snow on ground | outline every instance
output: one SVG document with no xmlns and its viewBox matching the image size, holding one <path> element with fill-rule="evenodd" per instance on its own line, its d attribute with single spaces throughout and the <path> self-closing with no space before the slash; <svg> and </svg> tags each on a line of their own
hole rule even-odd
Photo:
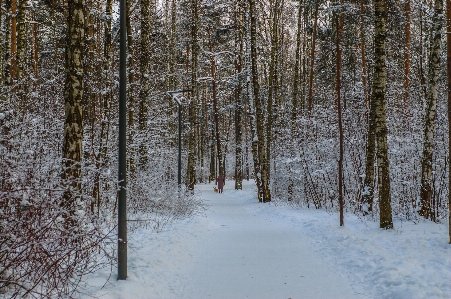
<svg viewBox="0 0 451 299">
<path fill-rule="evenodd" d="M 381 230 L 375 220 L 362 220 L 355 216 L 345 214 L 345 227 L 338 227 L 338 214 L 329 214 L 322 210 L 293 209 L 289 206 L 257 203 L 253 182 L 245 182 L 243 191 L 232 190 L 233 182 L 229 181 L 223 194 L 212 193 L 212 185 L 198 185 L 209 208 L 205 217 L 199 216 L 174 223 L 158 233 L 143 229 L 129 235 L 129 278 L 125 281 L 116 281 L 116 268 L 105 286 L 101 288 L 110 274 L 109 268 L 98 272 L 87 279 L 92 288 L 87 291 L 100 298 L 209 298 L 218 299 L 259 298 L 306 298 L 310 299 L 325 298 L 451 298 L 451 246 L 447 242 L 447 227 L 426 221 L 417 223 L 395 221 L 395 230 Z"/>
</svg>

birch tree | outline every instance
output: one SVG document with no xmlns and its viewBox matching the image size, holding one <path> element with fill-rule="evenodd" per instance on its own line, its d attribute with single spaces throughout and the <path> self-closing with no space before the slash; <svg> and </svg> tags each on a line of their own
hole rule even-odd
<svg viewBox="0 0 451 299">
<path fill-rule="evenodd" d="M 65 60 L 66 76 L 64 92 L 65 106 L 64 137 L 62 158 L 64 167 L 63 172 L 63 178 L 69 182 L 68 188 L 64 195 L 64 205 L 70 208 L 70 213 L 74 213 L 75 208 L 74 205 L 80 199 L 81 183 L 82 142 L 83 138 L 83 116 L 82 108 L 84 67 L 83 63 L 85 36 L 84 22 L 85 16 L 85 0 L 68 0 L 67 29 L 67 38 Z"/>
<path fill-rule="evenodd" d="M 371 105 L 373 105 L 375 110 L 375 124 L 376 158 L 378 173 L 378 186 L 379 196 L 380 218 L 380 228 L 393 228 L 391 207 L 388 151 L 387 136 L 386 113 L 386 79 L 387 75 L 386 68 L 386 27 L 387 5 L 386 0 L 374 0 L 375 22 L 374 45 L 374 66 L 373 83 L 371 99 Z"/>
<path fill-rule="evenodd" d="M 441 38 L 442 34 L 443 10 L 443 0 L 434 0 L 434 15 L 432 19 L 432 36 L 428 72 L 428 80 L 426 104 L 426 111 L 424 121 L 424 134 L 421 167 L 420 205 L 420 209 L 419 214 L 425 218 L 430 218 L 430 205 L 432 194 L 432 162 L 434 139 L 435 122 L 437 105 L 440 64 Z"/>
<path fill-rule="evenodd" d="M 270 190 L 266 190 L 265 181 L 266 183 L 266 173 L 263 175 L 263 166 L 265 163 L 266 154 L 264 144 L 265 144 L 264 131 L 264 125 L 263 104 L 260 95 L 260 86 L 258 74 L 257 55 L 257 13 L 255 0 L 249 0 L 250 30 L 250 45 L 251 67 L 252 97 L 254 104 L 253 119 L 254 129 L 250 128 L 253 132 L 252 147 L 254 163 L 254 174 L 259 194 L 259 202 L 265 202 L 266 198 L 266 193 Z"/>
</svg>

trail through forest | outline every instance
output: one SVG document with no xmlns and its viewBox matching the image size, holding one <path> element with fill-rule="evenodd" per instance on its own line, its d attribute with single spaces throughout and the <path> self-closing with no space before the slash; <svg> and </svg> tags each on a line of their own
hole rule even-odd
<svg viewBox="0 0 451 299">
<path fill-rule="evenodd" d="M 287 204 L 264 204 L 258 203 L 253 182 L 244 182 L 243 191 L 233 190 L 233 181 L 227 181 L 223 194 L 213 193 L 213 184 L 196 185 L 196 189 L 205 201 L 207 208 L 205 214 L 178 221 L 157 232 L 144 228 L 133 231 L 129 240 L 129 275 L 126 281 L 116 281 L 116 269 L 105 269 L 87 277 L 86 281 L 91 287 L 86 291 L 99 298 L 184 298 L 188 299 L 293 298 L 317 299 L 326 298 L 394 298 L 398 299 L 435 298 L 448 298 L 451 291 L 451 261 L 446 226 L 425 221 L 417 223 L 396 220 L 394 230 L 381 230 L 376 219 L 363 219 L 353 215 L 345 214 L 345 227 L 339 227 L 337 212 L 293 207 Z"/>
<path fill-rule="evenodd" d="M 258 213 L 255 209 L 247 209 L 241 197 L 231 195 L 228 189 L 222 194 L 215 194 L 209 185 L 200 187 L 205 198 L 209 207 L 207 217 L 220 228 L 212 232 L 200 248 L 189 276 L 192 282 L 188 284 L 187 293 L 187 298 L 214 298 L 218 299 L 239 298 L 356 298 L 348 282 L 334 271 L 315 251 L 308 241 L 308 237 L 296 228 L 280 222 L 276 222 Z M 233 182 L 225 186 L 230 188 Z"/>
</svg>

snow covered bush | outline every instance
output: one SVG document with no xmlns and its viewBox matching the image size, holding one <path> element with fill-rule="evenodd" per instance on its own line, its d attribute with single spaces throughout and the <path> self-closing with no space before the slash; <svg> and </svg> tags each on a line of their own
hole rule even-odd
<svg viewBox="0 0 451 299">
<path fill-rule="evenodd" d="M 63 113 L 62 99 L 57 94 L 39 101 L 41 91 L 28 94 L 28 100 L 19 106 L 14 97 L 3 103 L 7 110 L 1 112 L 0 129 L 0 293 L 12 298 L 59 298 L 76 296 L 85 275 L 107 266 L 112 267 L 116 264 L 117 180 L 117 127 L 110 125 L 108 131 L 109 139 L 103 143 L 107 150 L 100 163 L 97 158 L 101 148 L 101 126 L 97 125 L 86 130 L 83 145 L 84 158 L 82 167 L 83 177 L 81 193 L 75 193 L 80 199 L 75 210 L 62 200 L 64 193 L 71 185 L 61 177 L 63 164 L 61 157 Z M 147 167 L 137 163 L 136 171 L 130 174 L 127 188 L 129 228 L 144 227 L 158 231 L 173 221 L 192 216 L 203 211 L 202 201 L 197 194 L 178 189 L 175 178 L 176 166 L 176 149 L 168 148 L 166 152 L 152 149 L 157 143 L 166 141 L 154 138 L 146 144 L 150 147 Z M 113 105 L 110 119 L 117 118 L 117 107 Z M 136 140 L 148 137 L 137 134 Z"/>
</svg>

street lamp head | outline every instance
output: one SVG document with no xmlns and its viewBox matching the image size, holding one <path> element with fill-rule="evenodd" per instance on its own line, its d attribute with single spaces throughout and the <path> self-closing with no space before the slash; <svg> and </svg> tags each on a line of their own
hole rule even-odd
<svg viewBox="0 0 451 299">
<path fill-rule="evenodd" d="M 187 89 L 185 90 L 181 90 L 167 91 L 167 94 L 173 98 L 180 107 L 182 105 L 181 101 L 182 100 L 178 98 L 179 96 L 186 92 L 191 92 L 192 90 Z"/>
</svg>

